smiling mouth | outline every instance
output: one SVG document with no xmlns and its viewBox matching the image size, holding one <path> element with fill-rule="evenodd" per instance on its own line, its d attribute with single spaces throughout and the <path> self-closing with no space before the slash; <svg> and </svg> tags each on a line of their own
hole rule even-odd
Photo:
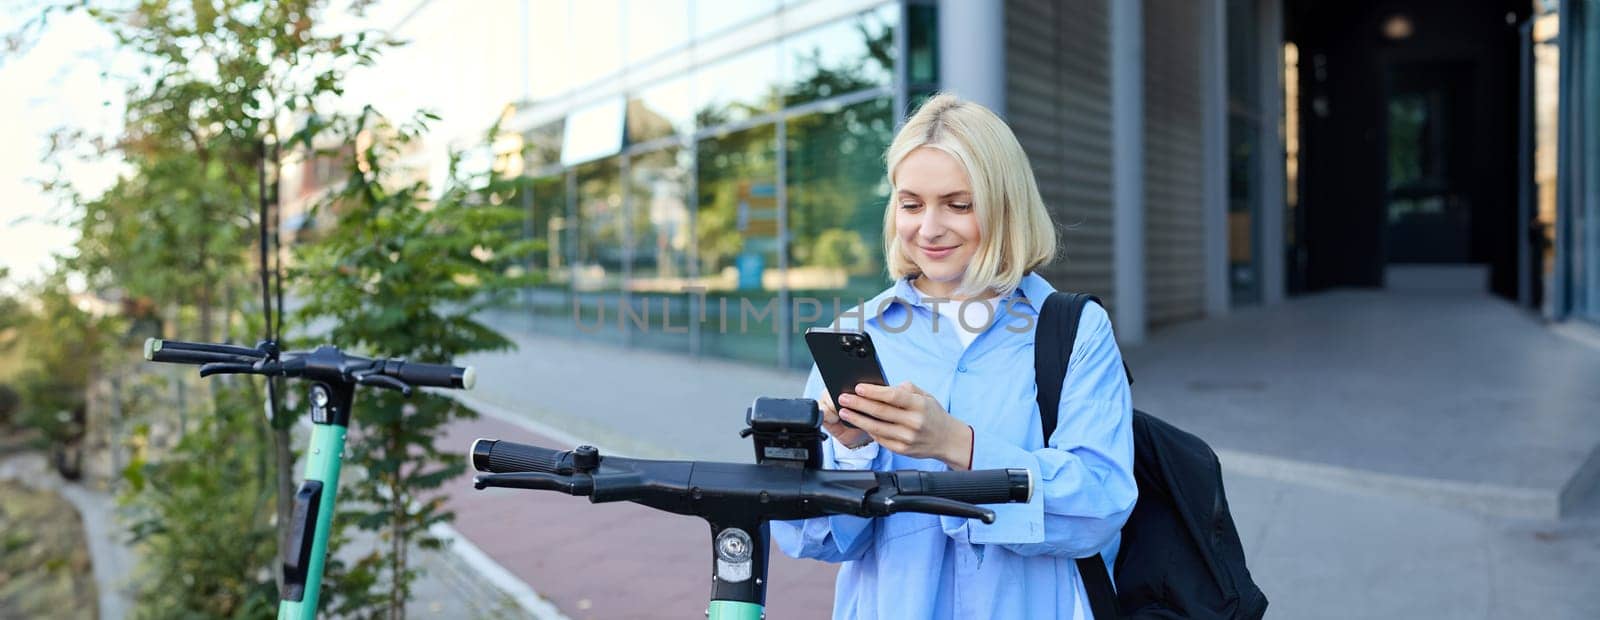
<svg viewBox="0 0 1600 620">
<path fill-rule="evenodd" d="M 951 246 L 940 248 L 935 248 L 924 246 L 919 246 L 920 248 L 925 254 L 936 257 L 943 257 L 953 252 L 958 246 Z"/>
</svg>

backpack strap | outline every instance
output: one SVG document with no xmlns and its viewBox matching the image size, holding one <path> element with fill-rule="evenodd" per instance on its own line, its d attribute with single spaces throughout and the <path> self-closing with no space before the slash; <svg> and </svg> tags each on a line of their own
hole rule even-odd
<svg viewBox="0 0 1600 620">
<path fill-rule="evenodd" d="M 1084 293 L 1067 293 L 1058 291 L 1050 295 L 1041 306 L 1036 334 L 1035 349 L 1036 390 L 1044 438 L 1047 445 L 1057 425 L 1064 380 L 1070 361 L 1082 312 L 1088 302 L 1101 303 L 1098 297 Z M 1115 590 L 1101 555 L 1097 553 L 1090 557 L 1075 559 L 1084 584 L 1091 611 L 1097 620 L 1113 620 L 1121 617 L 1118 610 Z"/>
</svg>

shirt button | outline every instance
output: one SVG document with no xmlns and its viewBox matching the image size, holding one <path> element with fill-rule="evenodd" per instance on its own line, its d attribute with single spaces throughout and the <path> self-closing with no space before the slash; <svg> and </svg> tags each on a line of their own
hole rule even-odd
<svg viewBox="0 0 1600 620">
<path fill-rule="evenodd" d="M 968 369 L 965 365 L 961 365 L 957 367 L 957 371 L 961 373 L 966 373 Z"/>
</svg>

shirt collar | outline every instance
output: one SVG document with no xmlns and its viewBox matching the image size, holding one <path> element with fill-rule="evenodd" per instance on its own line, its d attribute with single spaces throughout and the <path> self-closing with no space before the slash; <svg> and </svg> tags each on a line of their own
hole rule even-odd
<svg viewBox="0 0 1600 620">
<path fill-rule="evenodd" d="M 877 310 L 881 307 L 886 309 L 885 300 L 893 299 L 910 306 L 919 306 L 931 309 L 924 301 L 924 295 L 912 283 L 915 275 L 909 275 L 897 280 L 894 285 L 869 301 L 865 307 L 870 321 L 879 318 Z M 1002 307 L 1016 297 L 1023 298 L 1036 312 L 1042 307 L 1044 300 L 1056 290 L 1048 281 L 1034 272 L 1029 272 L 1022 278 L 1017 287 L 1000 297 Z"/>
</svg>

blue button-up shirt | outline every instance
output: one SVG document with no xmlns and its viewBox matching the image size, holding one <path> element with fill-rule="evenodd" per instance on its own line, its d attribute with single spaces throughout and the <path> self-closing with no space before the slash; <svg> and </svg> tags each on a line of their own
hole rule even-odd
<svg viewBox="0 0 1600 620">
<path fill-rule="evenodd" d="M 841 314 L 834 326 L 870 333 L 890 385 L 910 381 L 936 397 L 947 411 L 973 428 L 972 469 L 1027 468 L 1035 476 L 1035 494 L 1028 504 L 993 505 L 996 522 L 906 513 L 871 519 L 837 516 L 772 523 L 772 536 L 787 555 L 843 563 L 836 582 L 834 618 L 1056 618 L 1091 617 L 1074 559 L 1102 552 L 1109 567 L 1113 563 L 1121 529 L 1136 500 L 1129 388 L 1108 316 L 1096 303 L 1083 311 L 1059 407 L 1057 428 L 1045 446 L 1035 397 L 1034 346 L 1038 310 L 1054 288 L 1039 275 L 1027 274 L 1018 288 L 998 299 L 996 318 L 965 348 L 947 317 L 940 316 L 906 278 L 859 308 L 865 314 Z M 939 460 L 911 458 L 883 449 L 869 458 L 874 470 L 947 470 Z M 841 467 L 843 447 L 833 440 L 824 442 L 824 466 Z M 824 399 L 824 386 L 814 366 L 803 395 Z"/>
</svg>

